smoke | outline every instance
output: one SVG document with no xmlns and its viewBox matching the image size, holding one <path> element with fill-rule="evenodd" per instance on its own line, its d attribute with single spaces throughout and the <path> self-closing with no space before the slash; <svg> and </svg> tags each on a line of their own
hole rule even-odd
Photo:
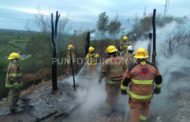
<svg viewBox="0 0 190 122">
<path fill-rule="evenodd" d="M 96 118 L 96 119 L 101 116 L 107 114 L 108 110 L 106 107 L 106 97 L 105 82 L 103 79 L 101 84 L 98 83 L 99 75 L 99 70 L 100 66 L 98 66 L 98 70 L 94 73 L 90 79 L 89 79 L 87 74 L 86 73 L 86 68 L 82 68 L 83 70 L 84 71 L 80 71 L 80 75 L 77 77 L 76 81 L 78 86 L 79 86 L 75 94 L 75 98 L 73 104 L 81 106 L 71 115 L 71 116 L 67 121 L 71 122 L 75 119 L 73 118 L 77 118 L 79 119 L 78 122 L 81 121 L 89 121 L 93 119 L 91 118 Z M 127 100 L 128 101 L 126 96 L 122 96 L 120 95 L 116 105 L 115 108 L 118 112 L 124 112 L 129 110 L 129 108 L 127 104 Z M 72 85 L 72 79 L 70 76 L 66 81 Z"/>
<path fill-rule="evenodd" d="M 190 32 L 188 28 L 184 29 L 190 22 L 183 23 L 179 23 L 174 21 L 161 28 L 157 28 L 157 54 L 156 58 L 157 62 L 157 66 L 160 72 L 163 77 L 162 92 L 160 95 L 154 95 L 151 106 L 151 116 L 155 117 L 154 121 L 164 122 L 169 121 L 173 122 L 174 121 L 180 120 L 181 116 L 179 115 L 172 118 L 166 114 L 169 112 L 175 116 L 175 108 L 178 112 L 178 108 L 175 107 L 178 106 L 177 97 L 175 98 L 175 102 L 171 101 L 171 97 L 172 97 L 177 93 L 179 89 L 182 89 L 188 87 L 190 88 L 190 83 L 186 81 L 190 71 L 190 66 L 186 64 L 190 64 L 190 61 L 186 55 L 190 52 L 189 47 L 184 48 L 183 44 L 186 43 L 186 39 L 180 41 L 180 43 L 174 43 L 177 44 L 170 48 L 174 50 L 170 56 L 164 55 L 168 52 L 162 53 L 167 50 L 167 43 L 169 39 L 176 39 L 177 41 L 182 37 L 176 38 L 176 35 L 181 34 L 186 32 Z M 105 106 L 106 94 L 105 87 L 105 83 L 98 84 L 98 70 L 93 76 L 90 80 L 86 77 L 87 75 L 85 69 L 87 68 L 83 68 L 79 77 L 77 77 L 76 81 L 79 87 L 76 93 L 76 97 L 75 102 L 81 104 L 79 108 L 76 113 L 79 113 L 90 119 L 95 113 Z M 129 111 L 129 107 L 127 103 L 127 96 L 120 96 L 118 109 L 122 111 Z M 148 48 L 149 40 L 144 39 L 140 39 L 135 43 L 134 48 L 136 49 L 140 47 Z M 68 79 L 68 82 L 72 84 L 72 77 Z M 80 115 L 76 114 L 71 117 L 74 118 Z M 181 47 L 179 49 L 177 52 L 175 47 Z M 185 54 L 184 49 L 188 49 Z"/>
<path fill-rule="evenodd" d="M 82 105 L 80 109 L 80 111 L 87 114 L 87 113 L 91 112 L 96 109 L 97 109 L 105 102 L 106 94 L 105 90 L 104 89 L 104 84 L 98 84 L 98 76 L 94 75 L 91 80 L 85 79 L 81 79 L 79 80 L 83 82 L 81 84 L 80 82 L 80 87 L 82 88 L 78 89 L 77 96 L 78 97 L 77 101 L 80 103 L 82 103 Z"/>
<path fill-rule="evenodd" d="M 154 95 L 153 102 L 152 100 L 151 110 L 152 116 L 156 116 L 157 121 L 161 122 L 170 121 L 176 121 L 182 119 L 182 117 L 173 115 L 171 119 L 169 115 L 167 115 L 169 111 L 170 114 L 177 112 L 179 108 L 175 107 L 179 105 L 177 101 L 179 101 L 178 96 L 174 95 L 180 90 L 179 89 L 183 90 L 185 88 L 190 88 L 190 83 L 188 82 L 187 81 L 190 69 L 190 61 L 188 58 L 187 54 L 189 55 L 190 51 L 190 47 L 187 44 L 187 39 L 189 40 L 190 39 L 187 35 L 190 30 L 190 29 L 186 27 L 190 24 L 187 20 L 185 23 L 179 23 L 175 21 L 174 21 L 161 28 L 157 28 L 157 54 L 156 58 L 157 62 L 157 66 L 160 71 L 161 75 L 163 76 L 162 93 L 159 95 Z M 149 40 L 139 40 L 134 46 L 136 49 L 140 47 L 143 47 L 147 49 L 148 41 Z M 174 96 L 176 101 L 171 101 L 171 97 L 172 97 Z M 188 117 L 187 115 L 185 121 L 188 121 Z M 172 42 L 168 43 L 168 40 L 172 40 L 170 41 Z M 168 47 L 171 50 L 167 50 Z M 171 44 L 170 46 L 166 44 L 168 44 Z M 168 55 L 164 54 L 168 53 Z M 168 52 L 171 51 L 172 53 Z"/>
<path fill-rule="evenodd" d="M 144 48 L 148 49 L 148 46 L 149 40 L 144 39 L 140 39 L 139 42 L 138 40 L 136 44 L 135 42 L 134 48 L 135 50 L 141 47 Z"/>
<path fill-rule="evenodd" d="M 186 67 L 190 68 L 190 66 L 186 65 L 190 63 L 190 60 L 182 54 L 183 50 L 179 48 L 183 48 L 183 41 L 187 41 L 185 40 L 179 40 L 182 42 L 175 44 L 177 45 L 173 47 L 172 46 L 173 50 L 177 50 L 178 51 L 174 51 L 172 55 L 168 57 L 164 55 L 163 56 L 163 52 L 164 48 L 168 48 L 163 46 L 166 45 L 168 40 L 168 36 L 173 39 L 176 36 L 180 35 L 180 34 L 188 31 L 189 30 L 190 32 L 190 29 L 184 29 L 186 25 L 190 24 L 188 23 L 178 23 L 174 21 L 174 22 L 168 24 L 164 27 L 157 30 L 157 58 L 158 66 L 162 75 L 166 77 L 167 76 L 171 74 L 171 73 L 176 71 L 177 72 L 185 73 L 184 71 L 184 67 Z M 185 51 L 188 53 L 190 52 L 190 50 L 189 49 Z M 168 81 L 166 78 L 165 81 L 166 85 L 168 82 Z M 171 40 L 174 41 L 176 40 Z M 189 38 L 190 40 L 190 37 Z"/>
<path fill-rule="evenodd" d="M 98 71 L 94 71 L 96 72 L 90 77 L 89 78 L 86 70 L 86 66 L 84 66 L 81 70 L 79 74 L 77 75 L 76 76 L 77 89 L 75 93 L 75 98 L 73 102 L 70 103 L 75 105 L 72 106 L 78 105 L 79 106 L 71 116 L 69 120 L 68 118 L 67 121 L 71 122 L 77 118 L 78 118 L 77 122 L 82 121 L 88 121 L 92 119 L 98 111 L 102 111 L 100 109 L 104 107 L 105 105 L 106 98 L 105 83 L 103 82 L 100 84 L 98 83 L 99 75 Z M 70 77 L 66 80 L 65 81 L 71 84 L 69 85 L 72 85 L 72 77 Z M 98 69 L 100 66 L 96 68 Z"/>
</svg>

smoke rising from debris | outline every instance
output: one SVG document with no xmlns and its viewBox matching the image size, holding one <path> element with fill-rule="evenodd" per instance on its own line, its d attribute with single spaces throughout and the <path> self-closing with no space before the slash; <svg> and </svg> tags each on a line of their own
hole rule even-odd
<svg viewBox="0 0 190 122">
<path fill-rule="evenodd" d="M 190 32 L 190 29 L 184 29 L 185 25 L 188 25 L 188 23 L 184 24 L 182 23 L 178 23 L 174 21 L 168 24 L 162 28 L 157 28 L 157 57 L 156 55 L 157 62 L 157 66 L 161 73 L 163 77 L 162 92 L 160 95 L 154 95 L 152 102 L 150 116 L 156 117 L 157 122 L 162 122 L 175 120 L 177 121 L 182 116 L 178 115 L 172 119 L 167 116 L 168 111 L 174 111 L 174 106 L 177 106 L 175 102 L 171 101 L 171 96 L 175 94 L 179 89 L 183 89 L 185 87 L 189 87 L 190 83 L 186 82 L 186 78 L 189 74 L 187 73 L 190 72 L 190 61 L 186 55 L 190 52 L 190 47 L 186 46 L 182 46 L 190 37 L 187 37 L 179 43 L 171 47 L 178 51 L 173 51 L 172 55 L 169 56 L 165 55 L 168 47 L 167 44 L 169 39 L 175 39 L 178 41 L 177 39 L 181 39 L 176 37 L 179 33 L 186 32 Z M 105 83 L 98 84 L 98 72 L 96 72 L 91 81 L 82 77 L 77 78 L 80 87 L 76 94 L 77 98 L 76 101 L 82 104 L 79 110 L 81 114 L 88 115 L 92 114 L 100 108 L 105 105 L 106 94 L 105 89 Z M 120 97 L 121 104 L 118 108 L 128 112 L 129 108 L 127 102 L 127 97 Z M 149 40 L 139 40 L 134 46 L 135 50 L 140 47 L 143 47 L 147 49 L 148 47 Z M 180 47 L 179 50 L 175 49 L 176 47 Z M 186 49 L 186 53 L 183 53 L 184 49 Z M 175 110 L 178 111 L 178 108 Z M 82 74 L 86 75 L 85 73 Z M 186 34 L 188 33 L 183 33 Z"/>
<path fill-rule="evenodd" d="M 163 77 L 162 92 L 160 95 L 154 95 L 154 96 L 151 107 L 151 112 L 152 116 L 157 116 L 157 121 L 162 122 L 176 120 L 183 117 L 177 115 L 172 119 L 167 116 L 166 113 L 173 111 L 174 107 L 175 106 L 177 106 L 175 102 L 171 101 L 171 97 L 180 89 L 189 88 L 190 84 L 187 80 L 189 74 L 190 68 L 190 62 L 189 57 L 187 54 L 189 55 L 190 51 L 190 46 L 187 45 L 187 40 L 189 40 L 190 38 L 189 34 L 190 30 L 190 29 L 186 27 L 190 24 L 189 22 L 182 23 L 178 23 L 174 21 L 161 28 L 157 28 L 157 54 L 156 58 L 157 62 L 157 66 L 161 73 Z M 148 41 L 149 40 L 140 40 L 135 44 L 135 48 L 143 47 L 147 49 Z M 184 120 L 188 121 L 188 118 Z M 178 111 L 178 108 L 175 110 Z M 177 100 L 177 95 L 176 98 Z"/>
</svg>

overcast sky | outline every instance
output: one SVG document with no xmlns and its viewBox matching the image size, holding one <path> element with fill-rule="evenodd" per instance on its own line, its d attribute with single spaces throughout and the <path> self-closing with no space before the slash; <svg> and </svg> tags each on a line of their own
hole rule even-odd
<svg viewBox="0 0 190 122">
<path fill-rule="evenodd" d="M 111 19 L 118 14 L 119 18 L 122 22 L 124 27 L 127 26 L 125 23 L 127 19 L 137 16 L 141 16 L 146 8 L 147 14 L 152 12 L 153 9 L 156 8 L 158 12 L 163 14 L 164 10 L 165 0 L 1 0 L 0 9 L 0 28 L 9 29 L 15 29 L 24 30 L 27 20 L 33 20 L 35 14 L 39 13 L 38 12 L 37 8 L 40 8 L 47 17 L 51 12 L 55 12 L 56 10 L 60 11 L 62 16 L 68 16 L 70 19 L 70 26 L 74 29 L 82 29 L 95 28 L 97 20 L 99 14 L 104 11 L 108 14 Z M 190 0 L 169 0 L 168 13 L 169 15 L 180 16 L 190 16 Z M 31 29 L 36 29 L 35 27 Z"/>
</svg>

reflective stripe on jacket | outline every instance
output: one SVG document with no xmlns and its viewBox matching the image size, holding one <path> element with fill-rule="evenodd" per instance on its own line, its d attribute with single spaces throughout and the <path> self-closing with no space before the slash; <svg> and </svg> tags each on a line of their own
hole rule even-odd
<svg viewBox="0 0 190 122">
<path fill-rule="evenodd" d="M 131 68 L 132 69 L 127 70 L 125 74 L 125 78 L 131 79 L 129 86 L 129 89 L 127 89 L 128 95 L 129 93 L 130 98 L 139 101 L 146 101 L 152 98 L 153 94 L 154 84 L 154 79 L 156 76 L 160 76 L 160 74 L 157 68 L 151 64 L 149 63 L 145 63 L 143 64 L 139 63 L 135 65 Z M 121 86 L 121 89 L 126 89 L 126 86 Z"/>
<path fill-rule="evenodd" d="M 116 81 L 106 80 L 106 83 L 116 85 L 114 84 L 119 84 L 120 86 L 121 82 L 122 81 Z"/>
</svg>

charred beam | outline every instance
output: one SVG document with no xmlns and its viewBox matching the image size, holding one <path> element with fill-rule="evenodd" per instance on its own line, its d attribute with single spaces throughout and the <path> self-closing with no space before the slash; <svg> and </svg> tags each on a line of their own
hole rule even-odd
<svg viewBox="0 0 190 122">
<path fill-rule="evenodd" d="M 155 22 L 156 16 L 156 9 L 154 9 L 153 12 L 152 22 L 153 32 L 153 42 L 152 55 L 152 62 L 155 66 L 156 64 L 156 20 Z"/>
<path fill-rule="evenodd" d="M 51 36 L 52 44 L 53 48 L 52 57 L 52 89 L 53 93 L 57 91 L 58 90 L 57 83 L 57 56 L 56 52 L 57 53 L 56 49 L 56 45 L 57 33 L 58 21 L 60 17 L 59 13 L 58 15 L 58 10 L 56 13 L 55 23 L 54 25 L 54 21 L 53 12 L 51 15 L 51 33 L 52 31 Z"/>
<path fill-rule="evenodd" d="M 85 45 L 85 57 L 87 55 L 89 46 L 90 46 L 90 32 L 87 32 L 86 40 Z"/>
<path fill-rule="evenodd" d="M 58 111 L 54 111 L 56 112 L 53 112 L 41 118 L 37 118 L 34 122 L 39 122 L 49 118 L 50 117 L 58 113 Z"/>
</svg>

